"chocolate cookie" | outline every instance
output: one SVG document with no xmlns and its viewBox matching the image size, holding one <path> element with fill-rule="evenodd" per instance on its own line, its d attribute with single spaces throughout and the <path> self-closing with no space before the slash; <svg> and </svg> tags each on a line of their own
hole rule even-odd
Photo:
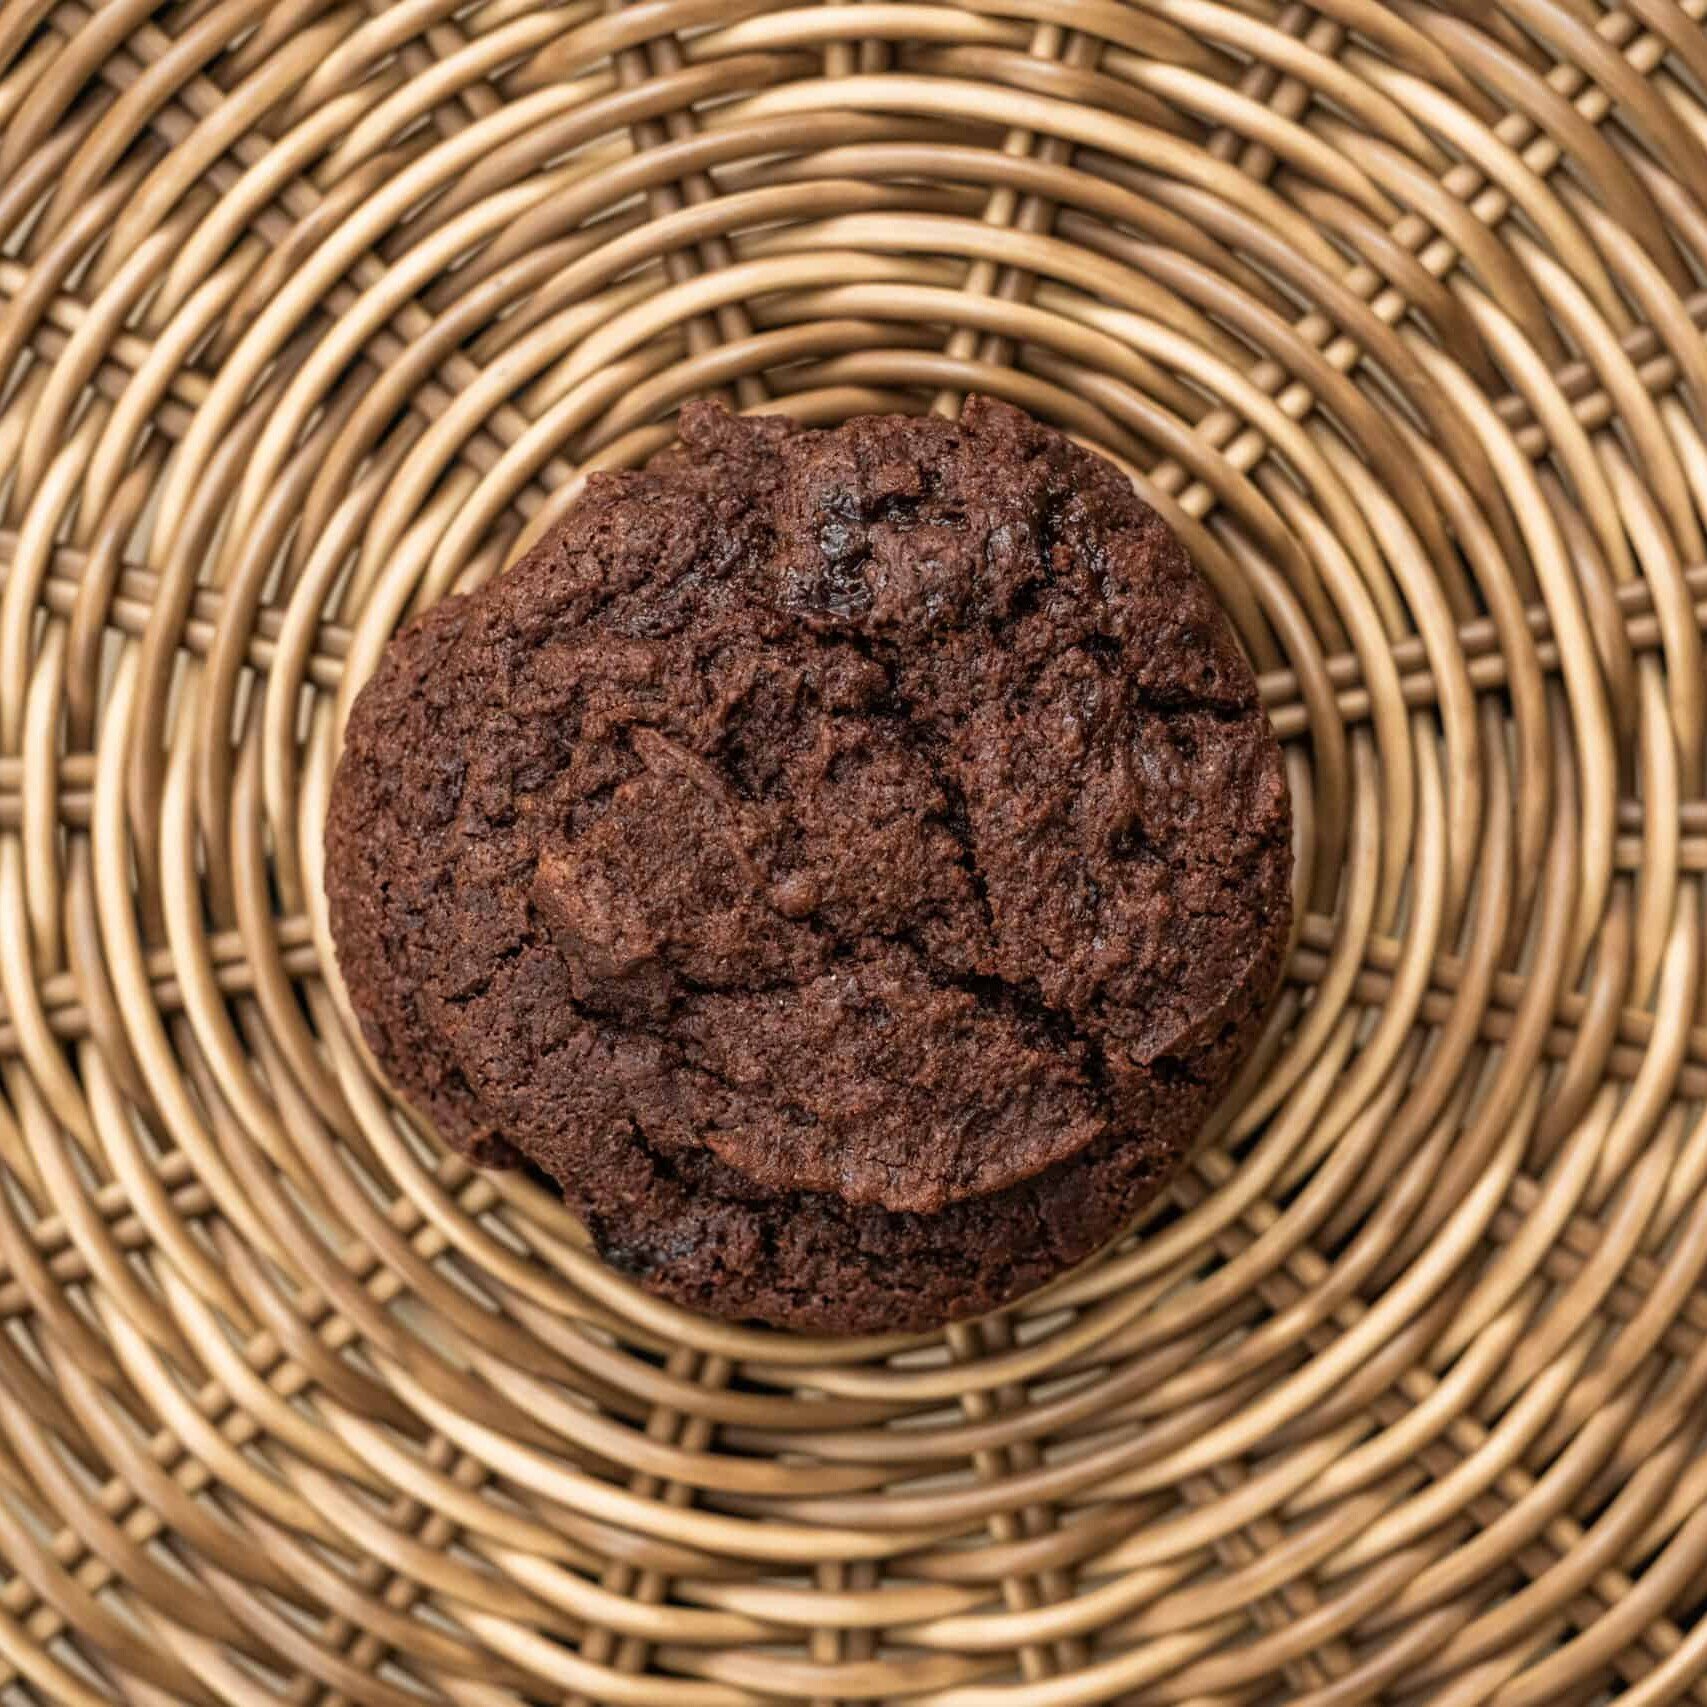
<svg viewBox="0 0 1707 1707">
<path fill-rule="evenodd" d="M 974 398 L 959 421 L 869 417 L 826 432 L 695 404 L 681 414 L 681 445 L 641 472 L 594 476 L 578 506 L 514 569 L 469 598 L 449 600 L 398 635 L 354 706 L 327 824 L 327 884 L 340 962 L 367 1039 L 386 1070 L 450 1141 L 483 1163 L 527 1159 L 554 1177 L 608 1259 L 666 1297 L 722 1315 L 826 1332 L 909 1330 L 992 1309 L 1079 1261 L 1120 1230 L 1177 1166 L 1250 1042 L 1279 969 L 1290 914 L 1290 813 L 1278 747 L 1227 625 L 1172 534 L 1116 469 L 1008 406 Z"/>
</svg>

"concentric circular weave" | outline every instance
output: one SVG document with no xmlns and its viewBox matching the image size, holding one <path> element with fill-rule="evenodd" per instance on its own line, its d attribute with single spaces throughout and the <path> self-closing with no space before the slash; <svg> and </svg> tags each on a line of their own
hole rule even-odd
<svg viewBox="0 0 1707 1707">
<path fill-rule="evenodd" d="M 692 0 L 281 5 L 258 0 L 10 0 L 0 8 L 0 1702 L 411 1703 L 929 1701 L 942 1707 L 1707 1699 L 1707 1005 L 1703 999 L 1707 545 L 1707 0 L 974 0 L 958 5 Z M 712 1324 L 648 1299 L 596 1261 L 563 1208 L 521 1174 L 477 1174 L 404 1119 L 361 1053 L 331 976 L 319 871 L 326 790 L 348 701 L 405 615 L 511 562 L 574 498 L 586 470 L 644 459 L 693 395 L 825 422 L 866 410 L 953 410 L 969 388 L 1012 399 L 1119 459 L 1184 537 L 1232 611 L 1287 749 L 1298 822 L 1299 937 L 1265 1042 L 1171 1199 L 1111 1254 L 1002 1318 L 919 1341 L 818 1342 Z"/>
</svg>

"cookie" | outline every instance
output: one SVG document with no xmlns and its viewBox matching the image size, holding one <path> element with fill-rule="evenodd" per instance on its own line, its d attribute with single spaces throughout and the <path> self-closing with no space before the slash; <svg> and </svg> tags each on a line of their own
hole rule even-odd
<svg viewBox="0 0 1707 1707">
<path fill-rule="evenodd" d="M 1277 979 L 1290 918 L 1291 820 L 1280 752 L 1227 623 L 1174 536 L 1116 468 L 1006 405 L 973 398 L 958 421 L 877 416 L 825 431 L 689 405 L 678 445 L 643 471 L 594 475 L 577 506 L 512 570 L 468 597 L 448 600 L 396 636 L 353 707 L 328 815 L 326 875 L 333 933 L 350 998 L 378 1061 L 446 1139 L 482 1163 L 530 1162 L 554 1179 L 607 1260 L 666 1298 L 719 1315 L 832 1334 L 917 1329 L 990 1310 L 1080 1261 L 1123 1228 L 1177 1167 L 1250 1044 Z"/>
</svg>

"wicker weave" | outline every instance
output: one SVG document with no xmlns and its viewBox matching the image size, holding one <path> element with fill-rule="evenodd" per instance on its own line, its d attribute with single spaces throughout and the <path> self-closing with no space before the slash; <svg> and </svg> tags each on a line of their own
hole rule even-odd
<svg viewBox="0 0 1707 1707">
<path fill-rule="evenodd" d="M 655 1707 L 909 1699 L 955 1706 L 1707 1700 L 1707 1008 L 1702 995 L 1707 552 L 1707 0 L 969 0 L 966 5 L 206 0 L 9 0 L 0 10 L 0 1702 L 632 1703 Z M 596 1262 L 563 1207 L 521 1175 L 479 1175 L 403 1120 L 360 1052 L 328 970 L 319 834 L 342 713 L 405 613 L 500 569 L 573 501 L 584 470 L 645 458 L 692 394 L 811 418 L 954 407 L 968 388 L 1009 397 L 1129 464 L 1233 610 L 1287 749 L 1299 823 L 1299 933 L 1275 1022 L 1194 1166 L 1131 1240 L 1019 1310 L 922 1341 L 818 1342 L 713 1324 L 648 1299 Z"/>
</svg>

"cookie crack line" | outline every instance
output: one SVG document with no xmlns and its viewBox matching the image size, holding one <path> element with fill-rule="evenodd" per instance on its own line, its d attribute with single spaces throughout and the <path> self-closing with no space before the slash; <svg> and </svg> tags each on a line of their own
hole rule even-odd
<svg viewBox="0 0 1707 1707">
<path fill-rule="evenodd" d="M 789 1118 L 787 1124 L 820 1124 L 821 1118 L 785 1083 L 763 1088 L 734 1079 L 679 1026 L 695 1000 L 732 1001 L 795 993 L 837 967 L 857 960 L 859 946 L 808 919 L 797 923 L 817 935 L 831 951 L 823 969 L 810 977 L 787 978 L 730 989 L 699 982 L 687 974 L 673 970 L 669 1009 L 641 1019 L 599 1010 L 568 997 L 566 1004 L 586 1029 L 668 1049 L 675 1064 L 710 1079 L 730 1094 L 756 1101 Z M 874 945 L 906 947 L 927 970 L 935 987 L 970 997 L 984 1014 L 1003 1014 L 1024 1022 L 1065 1056 L 1094 1095 L 1100 1131 L 1114 1128 L 1119 1122 L 1119 1110 L 1102 1040 L 1065 1010 L 1049 1004 L 1031 981 L 1015 984 L 994 973 L 962 973 L 942 965 L 917 940 L 910 929 L 867 938 Z M 498 969 L 475 990 L 440 995 L 447 1006 L 462 1007 L 490 998 Z M 505 952 L 502 964 L 515 964 L 530 950 L 551 951 L 549 930 Z M 901 1166 L 874 1157 L 871 1164 L 902 1178 Z M 574 1047 L 574 1039 L 566 1039 L 547 1055 Z M 473 1098 L 485 1108 L 485 1101 L 475 1089 Z M 485 1110 L 496 1121 L 502 1110 Z M 988 1196 L 988 1190 L 963 1196 Z M 1090 1135 L 1081 1148 L 1096 1140 Z"/>
</svg>

